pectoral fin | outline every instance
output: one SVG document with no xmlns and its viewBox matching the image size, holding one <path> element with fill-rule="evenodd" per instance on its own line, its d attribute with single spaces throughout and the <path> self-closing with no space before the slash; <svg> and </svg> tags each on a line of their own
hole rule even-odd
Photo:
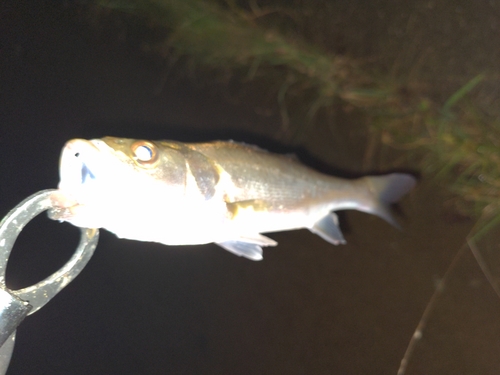
<svg viewBox="0 0 500 375">
<path fill-rule="evenodd" d="M 262 248 L 258 245 L 250 243 L 237 241 L 225 241 L 217 244 L 226 250 L 236 255 L 245 257 L 251 260 L 257 261 L 263 259 L 263 252 Z"/>
<path fill-rule="evenodd" d="M 332 212 L 315 223 L 312 228 L 309 228 L 310 231 L 318 235 L 325 240 L 334 245 L 345 244 L 346 242 L 340 229 L 338 225 L 338 218 L 336 214 Z"/>
<path fill-rule="evenodd" d="M 268 206 L 264 200 L 256 199 L 241 201 L 233 202 L 226 202 L 227 209 L 233 218 L 248 213 L 252 214 L 253 213 L 266 211 Z"/>
<path fill-rule="evenodd" d="M 263 253 L 262 246 L 276 246 L 277 242 L 267 237 L 258 234 L 255 236 L 243 236 L 235 240 L 220 242 L 216 244 L 220 246 L 226 250 L 236 255 L 245 257 L 252 260 L 257 261 L 263 259 Z"/>
</svg>

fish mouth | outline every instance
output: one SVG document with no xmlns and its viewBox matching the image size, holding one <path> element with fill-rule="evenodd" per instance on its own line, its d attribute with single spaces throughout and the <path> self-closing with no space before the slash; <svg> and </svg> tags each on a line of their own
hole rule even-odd
<svg viewBox="0 0 500 375">
<path fill-rule="evenodd" d="M 67 142 L 63 149 L 61 154 L 59 167 L 60 181 L 58 187 L 57 201 L 61 206 L 66 207 L 80 203 L 82 199 L 84 191 L 88 189 L 92 184 L 96 182 L 99 170 L 99 159 L 101 151 L 99 148 L 100 144 L 94 140 L 90 141 L 82 139 L 74 139 Z"/>
</svg>

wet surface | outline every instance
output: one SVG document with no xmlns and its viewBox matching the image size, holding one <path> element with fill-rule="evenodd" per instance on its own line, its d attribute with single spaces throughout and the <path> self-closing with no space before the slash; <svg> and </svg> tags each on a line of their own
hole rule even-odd
<svg viewBox="0 0 500 375">
<path fill-rule="evenodd" d="M 121 240 L 103 231 L 93 259 L 78 278 L 40 311 L 26 319 L 20 327 L 9 374 L 395 374 L 409 341 L 433 292 L 457 253 L 473 223 L 465 220 L 450 220 L 443 207 L 448 197 L 430 182 L 422 181 L 419 187 L 402 202 L 404 232 L 399 232 L 378 218 L 353 211 L 340 217 L 348 245 L 335 247 L 306 231 L 271 234 L 280 246 L 265 251 L 262 263 L 241 259 L 213 245 L 190 247 L 172 247 Z M 138 47 L 92 31 L 77 8 L 49 2 L 35 6 L 28 2 L 7 1 L 0 6 L 0 172 L 2 176 L 0 210 L 2 215 L 31 193 L 56 186 L 58 155 L 65 141 L 74 137 L 93 138 L 108 135 L 156 139 L 167 138 L 186 141 L 222 138 L 254 142 L 278 152 L 285 149 L 271 139 L 281 124 L 277 112 L 264 117 L 252 102 L 229 100 L 226 88 L 199 88 L 186 79 L 168 79 L 164 85 L 158 78 L 164 67 L 156 58 L 141 53 Z M 446 285 L 409 364 L 407 374 L 497 374 L 500 367 L 500 302 L 469 252 L 465 251 Z M 50 221 L 42 215 L 24 230 L 15 246 L 6 278 L 12 289 L 29 285 L 52 273 L 69 258 L 78 240 L 78 229 Z M 328 126 L 320 126 L 308 139 L 305 150 L 298 150 L 312 167 L 349 176 L 363 171 L 363 129 L 339 114 L 336 128 L 342 136 L 332 137 Z M 382 166 L 374 160 L 371 171 L 380 173 Z M 497 241 L 487 243 L 492 254 L 498 249 Z"/>
</svg>

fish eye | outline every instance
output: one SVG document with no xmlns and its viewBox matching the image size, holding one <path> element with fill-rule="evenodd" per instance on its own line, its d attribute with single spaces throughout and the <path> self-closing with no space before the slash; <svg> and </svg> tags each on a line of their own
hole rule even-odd
<svg viewBox="0 0 500 375">
<path fill-rule="evenodd" d="M 151 149 L 149 147 L 145 146 L 140 146 L 136 148 L 135 153 L 137 159 L 141 161 L 149 161 L 153 157 L 153 153 Z"/>
<path fill-rule="evenodd" d="M 152 143 L 145 141 L 138 141 L 133 143 L 131 147 L 132 152 L 135 160 L 142 164 L 150 164 L 155 162 L 157 158 L 157 154 L 156 147 Z"/>
</svg>

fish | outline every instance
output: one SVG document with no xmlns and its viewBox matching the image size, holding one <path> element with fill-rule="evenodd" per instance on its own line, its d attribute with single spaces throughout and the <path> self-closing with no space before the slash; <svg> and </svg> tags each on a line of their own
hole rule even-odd
<svg viewBox="0 0 500 375">
<path fill-rule="evenodd" d="M 105 137 L 100 139 L 72 139 L 66 143 L 61 153 L 59 170 L 60 180 L 53 198 L 55 208 L 48 216 L 83 228 L 104 228 L 121 238 L 172 245 L 197 245 L 215 243 L 233 254 L 253 260 L 263 260 L 263 247 L 276 246 L 278 242 L 262 234 L 306 228 L 335 246 L 345 242 L 335 210 L 356 210 L 375 215 L 398 227 L 398 223 L 391 213 L 391 205 L 398 201 L 414 187 L 416 180 L 411 174 L 398 173 L 349 179 L 340 178 L 321 173 L 301 163 L 293 157 L 272 153 L 252 145 L 231 141 L 215 141 L 204 143 L 186 143 L 165 140 L 157 141 Z"/>
</svg>

